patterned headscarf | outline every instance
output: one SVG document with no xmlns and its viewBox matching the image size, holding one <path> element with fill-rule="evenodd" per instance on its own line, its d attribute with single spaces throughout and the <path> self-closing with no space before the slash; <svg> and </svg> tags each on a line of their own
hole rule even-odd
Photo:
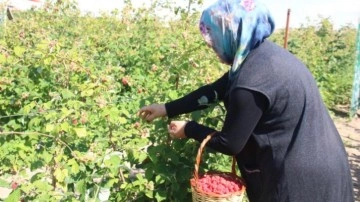
<svg viewBox="0 0 360 202">
<path fill-rule="evenodd" d="M 274 20 L 265 6 L 255 0 L 219 0 L 203 11 L 199 24 L 201 33 L 208 45 L 212 47 L 215 52 L 224 63 L 232 64 L 230 71 L 230 79 L 232 79 L 251 50 L 255 48 L 267 38 L 271 35 L 274 29 Z"/>
</svg>

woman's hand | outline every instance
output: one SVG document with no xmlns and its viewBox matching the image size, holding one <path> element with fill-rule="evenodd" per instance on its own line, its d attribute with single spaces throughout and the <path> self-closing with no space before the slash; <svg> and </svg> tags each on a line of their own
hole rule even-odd
<svg viewBox="0 0 360 202">
<path fill-rule="evenodd" d="M 179 139 L 186 138 L 185 132 L 184 130 L 187 123 L 187 121 L 171 121 L 169 125 L 168 126 L 168 131 L 172 139 Z"/>
<path fill-rule="evenodd" d="M 140 109 L 138 113 L 139 117 L 149 122 L 150 122 L 159 117 L 162 117 L 167 115 L 166 109 L 164 104 L 153 104 L 144 107 Z"/>
</svg>

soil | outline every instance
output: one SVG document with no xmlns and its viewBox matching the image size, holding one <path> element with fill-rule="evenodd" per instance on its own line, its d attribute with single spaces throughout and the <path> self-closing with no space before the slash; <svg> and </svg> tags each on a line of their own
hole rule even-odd
<svg viewBox="0 0 360 202">
<path fill-rule="evenodd" d="M 360 118 L 355 118 L 357 119 L 350 120 L 346 118 L 335 118 L 334 120 L 340 134 L 342 138 L 347 151 L 353 180 L 355 200 L 356 202 L 360 202 Z"/>
</svg>

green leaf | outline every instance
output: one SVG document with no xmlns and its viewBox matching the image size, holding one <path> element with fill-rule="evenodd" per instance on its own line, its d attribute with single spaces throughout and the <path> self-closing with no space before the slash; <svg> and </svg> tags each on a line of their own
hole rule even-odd
<svg viewBox="0 0 360 202">
<path fill-rule="evenodd" d="M 74 130 L 77 136 L 81 138 L 84 137 L 88 136 L 87 135 L 87 133 L 86 128 L 74 128 Z"/>
<path fill-rule="evenodd" d="M 178 95 L 177 91 L 170 91 L 168 95 L 170 99 L 172 99 L 173 100 L 178 98 Z"/>
<path fill-rule="evenodd" d="M 80 193 L 81 195 L 85 195 L 86 189 L 86 181 L 83 179 L 79 181 L 75 184 L 75 187 L 76 191 Z"/>
<path fill-rule="evenodd" d="M 70 159 L 67 164 L 71 166 L 71 171 L 74 175 L 75 174 L 79 173 L 80 170 L 79 165 L 76 161 L 75 159 Z"/>
<path fill-rule="evenodd" d="M 125 182 L 120 185 L 120 189 L 125 189 L 126 188 L 128 184 Z"/>
<path fill-rule="evenodd" d="M 111 179 L 109 180 L 108 180 L 104 186 L 105 188 L 109 188 L 113 187 L 115 183 L 118 183 L 119 179 Z"/>
<path fill-rule="evenodd" d="M 116 167 L 120 166 L 121 160 L 119 156 L 115 155 L 110 155 L 112 156 L 108 159 L 104 161 L 105 165 L 109 166 L 110 167 Z"/>
<path fill-rule="evenodd" d="M 47 41 L 44 40 L 42 41 L 36 45 L 36 48 L 40 50 L 47 50 L 49 46 Z"/>
<path fill-rule="evenodd" d="M 44 65 L 51 65 L 52 61 L 54 60 L 54 56 L 50 55 L 48 57 L 44 58 L 43 57 L 43 61 Z"/>
<path fill-rule="evenodd" d="M 23 109 L 22 109 L 24 114 L 28 115 L 31 111 L 36 105 L 36 103 L 34 102 L 32 102 L 28 104 L 23 107 Z"/>
<path fill-rule="evenodd" d="M 6 61 L 6 57 L 2 54 L 0 54 L 0 64 L 4 64 Z"/>
<path fill-rule="evenodd" d="M 71 90 L 65 89 L 61 92 L 63 98 L 65 99 L 69 99 L 75 97 L 75 94 L 70 91 Z"/>
<path fill-rule="evenodd" d="M 28 125 L 29 127 L 30 128 L 39 126 L 42 120 L 42 119 L 38 117 L 34 117 L 36 118 L 31 119 Z"/>
<path fill-rule="evenodd" d="M 16 202 L 20 201 L 21 197 L 21 190 L 19 189 L 17 189 L 13 191 L 4 201 L 5 202 Z"/>
<path fill-rule="evenodd" d="M 41 181 L 41 179 L 44 179 L 45 175 L 44 173 L 39 173 L 41 172 L 37 173 L 31 177 L 30 182 L 33 183 L 37 181 Z"/>
<path fill-rule="evenodd" d="M 22 159 L 26 160 L 24 159 L 27 159 L 28 155 L 27 157 L 26 153 L 22 150 L 19 151 L 19 155 Z"/>
<path fill-rule="evenodd" d="M 46 192 L 50 191 L 53 187 L 49 184 L 51 182 L 47 182 L 43 180 L 38 180 L 34 182 L 33 183 L 33 184 L 38 190 L 42 192 Z M 58 178 L 57 179 L 58 181 Z"/>
<path fill-rule="evenodd" d="M 147 197 L 152 199 L 154 196 L 153 195 L 153 191 L 151 190 L 146 190 L 145 194 Z"/>
<path fill-rule="evenodd" d="M 51 124 L 47 124 L 45 127 L 45 131 L 49 133 L 53 131 L 55 129 L 55 125 Z"/>
<path fill-rule="evenodd" d="M 36 51 L 35 50 L 34 55 L 41 57 L 43 54 L 41 51 Z"/>
<path fill-rule="evenodd" d="M 140 162 L 142 162 L 147 158 L 147 154 L 142 152 L 143 153 L 139 153 L 137 156 L 137 160 Z"/>
<path fill-rule="evenodd" d="M 0 187 L 9 188 L 10 186 L 9 187 L 9 182 L 6 181 L 2 179 L 0 179 Z"/>
<path fill-rule="evenodd" d="M 57 181 L 60 182 L 64 182 L 65 179 L 68 175 L 68 170 L 66 169 L 57 168 L 54 173 L 54 175 Z"/>
<path fill-rule="evenodd" d="M 156 184 L 161 184 L 165 183 L 165 179 L 160 175 L 157 175 L 155 179 Z"/>
<path fill-rule="evenodd" d="M 156 192 L 155 197 L 157 201 L 163 201 L 167 199 L 166 192 L 164 191 L 158 191 L 160 192 Z"/>
<path fill-rule="evenodd" d="M 89 97 L 93 95 L 94 94 L 94 90 L 92 89 L 88 89 L 90 90 L 86 90 L 82 92 L 81 91 L 81 96 L 84 97 Z"/>
<path fill-rule="evenodd" d="M 50 163 L 51 159 L 52 161 L 53 155 L 45 151 L 44 151 L 42 155 L 43 160 L 44 158 L 45 163 Z"/>
<path fill-rule="evenodd" d="M 127 123 L 127 119 L 123 117 L 119 117 L 119 123 L 122 124 L 126 124 Z"/>
<path fill-rule="evenodd" d="M 131 116 L 128 110 L 122 109 L 121 112 L 122 113 L 127 117 L 130 117 Z"/>
<path fill-rule="evenodd" d="M 68 122 L 64 122 L 62 123 L 61 123 L 60 127 L 62 131 L 64 131 L 68 132 L 70 127 L 70 126 Z"/>
<path fill-rule="evenodd" d="M 191 112 L 191 116 L 192 120 L 197 121 L 199 121 L 201 118 L 201 111 L 193 111 L 195 112 Z"/>
<path fill-rule="evenodd" d="M 64 108 L 61 109 L 62 114 L 61 115 L 61 119 L 64 119 L 73 113 L 75 112 L 73 111 L 75 110 L 71 109 L 70 110 L 64 107 Z"/>
<path fill-rule="evenodd" d="M 26 50 L 26 49 L 22 47 L 17 46 L 15 47 L 14 48 L 14 52 L 16 56 L 21 57 L 22 57 L 24 53 Z"/>
</svg>

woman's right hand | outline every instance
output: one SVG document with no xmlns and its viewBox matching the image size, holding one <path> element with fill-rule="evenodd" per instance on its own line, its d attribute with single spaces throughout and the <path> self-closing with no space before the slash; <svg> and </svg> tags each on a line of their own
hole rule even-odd
<svg viewBox="0 0 360 202">
<path fill-rule="evenodd" d="M 162 117 L 167 115 L 166 109 L 164 104 L 152 104 L 141 108 L 138 113 L 139 117 L 149 122 L 150 122 L 159 117 Z"/>
</svg>

